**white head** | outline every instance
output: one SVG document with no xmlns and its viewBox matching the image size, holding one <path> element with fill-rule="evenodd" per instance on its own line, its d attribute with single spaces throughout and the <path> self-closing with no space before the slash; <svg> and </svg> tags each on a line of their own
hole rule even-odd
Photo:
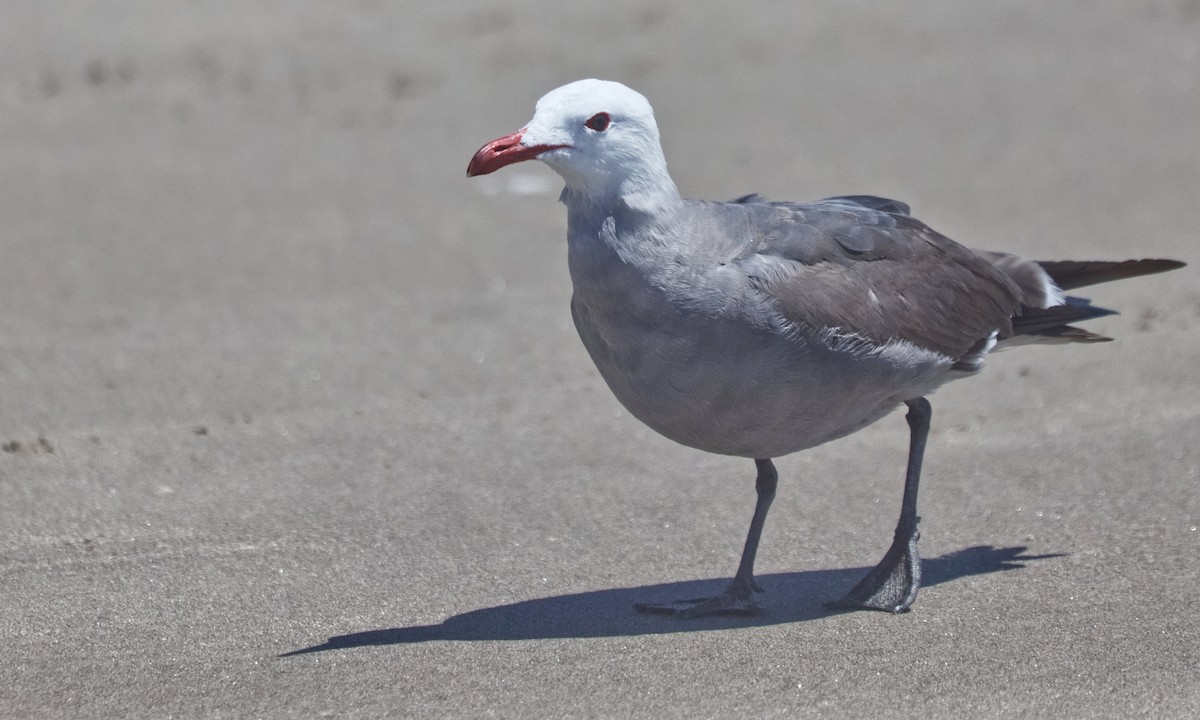
<svg viewBox="0 0 1200 720">
<path fill-rule="evenodd" d="M 577 81 L 553 90 L 538 101 L 533 119 L 521 130 L 488 143 L 475 154 L 468 168 L 468 176 L 487 174 L 513 163 L 535 158 L 547 164 L 563 177 L 569 195 L 583 196 L 598 201 L 638 197 L 648 200 L 675 199 L 678 193 L 668 173 L 652 108 L 642 95 L 620 83 L 590 79 Z"/>
</svg>

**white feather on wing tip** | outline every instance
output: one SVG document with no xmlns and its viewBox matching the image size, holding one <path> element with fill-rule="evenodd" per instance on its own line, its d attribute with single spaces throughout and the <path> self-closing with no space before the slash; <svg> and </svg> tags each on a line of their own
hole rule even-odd
<svg viewBox="0 0 1200 720">
<path fill-rule="evenodd" d="M 1050 275 L 1042 268 L 1034 263 L 1029 263 L 1035 267 L 1042 281 L 1042 287 L 1043 303 L 1040 308 L 1046 308 L 1058 306 L 1065 304 L 1065 296 L 1061 288 L 1059 288 Z"/>
<path fill-rule="evenodd" d="M 1042 274 L 1044 278 L 1044 287 L 1045 303 L 1042 308 L 1058 306 L 1065 304 L 1065 296 L 1061 288 L 1058 287 L 1046 272 L 1042 270 Z"/>
</svg>

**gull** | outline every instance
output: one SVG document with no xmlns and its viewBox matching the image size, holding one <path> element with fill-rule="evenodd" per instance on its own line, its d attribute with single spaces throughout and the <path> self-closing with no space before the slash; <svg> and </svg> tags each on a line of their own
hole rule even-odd
<svg viewBox="0 0 1200 720">
<path fill-rule="evenodd" d="M 467 176 L 484 175 L 516 162 L 537 159 L 556 171 L 566 183 L 560 198 L 568 210 L 568 264 L 573 287 L 571 314 L 582 342 L 615 397 L 633 416 L 667 438 L 695 449 L 755 460 L 757 501 L 738 569 L 728 588 L 719 596 L 635 605 L 638 611 L 686 617 L 760 611 L 753 564 L 779 477 L 772 460 L 852 434 L 906 405 L 910 444 L 900 515 L 891 546 L 873 569 L 831 608 L 907 612 L 921 587 L 917 494 L 932 410 L 926 397 L 943 384 L 979 373 L 989 352 L 1010 344 L 1107 341 L 1073 323 L 1114 313 L 1064 292 L 1088 285 L 1180 268 L 1184 263 L 1165 259 L 1033 262 L 1011 254 L 968 249 L 913 217 L 906 203 L 873 196 L 839 196 L 808 203 L 770 202 L 755 193 L 725 203 L 684 199 L 669 174 L 651 104 L 641 94 L 619 83 L 589 79 L 556 88 L 537 102 L 533 118 L 524 128 L 487 143 L 470 159 Z"/>
</svg>

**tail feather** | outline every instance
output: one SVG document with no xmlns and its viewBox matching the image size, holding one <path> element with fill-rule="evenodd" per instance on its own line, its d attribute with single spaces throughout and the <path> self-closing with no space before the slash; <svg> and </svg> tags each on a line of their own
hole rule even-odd
<svg viewBox="0 0 1200 720">
<path fill-rule="evenodd" d="M 1023 308 L 1022 314 L 1013 318 L 1013 335 L 1034 335 L 1063 340 L 1097 341 L 1110 339 L 1069 326 L 1069 324 L 1116 314 L 1116 311 L 1092 305 L 1088 299 L 1069 296 L 1064 299 L 1064 304 L 1045 308 Z"/>
<path fill-rule="evenodd" d="M 1073 326 L 1072 323 L 1118 314 L 1113 310 L 1095 306 L 1086 298 L 1067 296 L 1061 298 L 1062 303 L 1046 307 L 1038 307 L 1027 304 L 1022 307 L 1021 314 L 1013 318 L 1013 344 L 1020 344 L 1020 335 L 1034 342 L 1104 342 L 1112 339 Z M 1057 289 L 1066 290 L 1100 283 L 1163 272 L 1184 267 L 1185 263 L 1166 259 L 1141 259 L 1121 261 L 1040 261 L 1036 263 L 1053 282 Z M 1000 256 L 997 261 L 1002 262 L 1006 256 Z"/>
<path fill-rule="evenodd" d="M 1088 331 L 1084 329 L 1069 325 L 1065 325 L 1049 329 L 1039 334 L 1040 337 L 1061 342 L 1109 342 L 1114 339 L 1112 338 Z"/>
<path fill-rule="evenodd" d="M 1141 259 L 1121 261 L 1036 261 L 1038 265 L 1046 272 L 1060 289 L 1065 290 L 1101 283 L 1145 275 L 1159 273 L 1184 267 L 1185 263 L 1167 259 Z"/>
</svg>

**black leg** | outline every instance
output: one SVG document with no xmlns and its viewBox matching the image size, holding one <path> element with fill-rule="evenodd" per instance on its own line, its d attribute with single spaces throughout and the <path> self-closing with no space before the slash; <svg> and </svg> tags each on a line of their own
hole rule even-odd
<svg viewBox="0 0 1200 720">
<path fill-rule="evenodd" d="M 917 527 L 919 519 L 916 509 L 920 473 L 931 417 L 931 406 L 924 397 L 906 402 L 909 408 L 906 418 L 910 428 L 910 448 L 902 506 L 892 545 L 879 564 L 841 600 L 828 603 L 828 607 L 843 609 L 873 609 L 896 613 L 907 612 L 915 600 L 920 585 L 921 569 L 918 548 L 919 533 Z"/>
<path fill-rule="evenodd" d="M 715 614 L 755 614 L 762 608 L 753 600 L 753 593 L 762 591 L 754 580 L 753 569 L 759 543 L 767 514 L 775 495 L 778 475 L 770 459 L 757 459 L 756 506 L 737 572 L 732 582 L 723 594 L 709 598 L 697 598 L 662 604 L 637 603 L 634 608 L 641 613 L 666 614 L 684 618 Z"/>
</svg>

